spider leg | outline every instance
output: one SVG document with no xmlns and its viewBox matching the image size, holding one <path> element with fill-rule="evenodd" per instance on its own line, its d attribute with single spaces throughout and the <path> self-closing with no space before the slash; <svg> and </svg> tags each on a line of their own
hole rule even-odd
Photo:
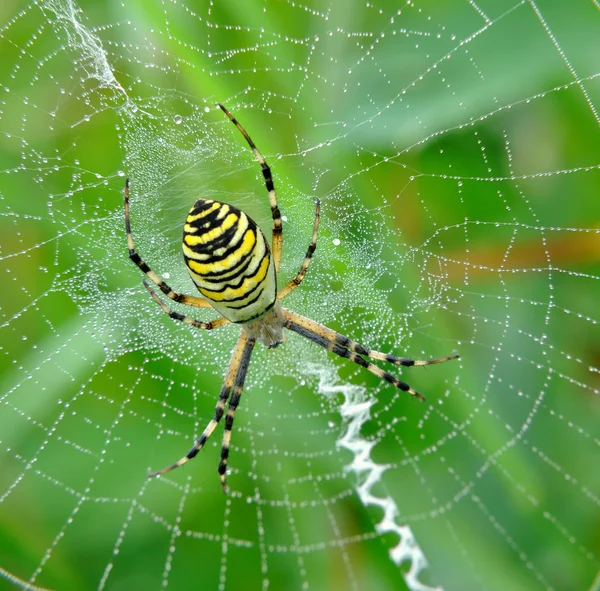
<svg viewBox="0 0 600 591">
<path fill-rule="evenodd" d="M 249 359 L 249 353 L 246 354 L 248 339 L 242 332 L 234 348 L 217 403 L 214 416 L 204 430 L 202 434 L 188 453 L 176 462 L 158 471 L 150 473 L 148 477 L 151 478 L 164 474 L 186 463 L 197 455 L 212 434 L 223 415 L 226 402 L 230 395 L 235 383 L 240 366 L 247 355 Z"/>
<path fill-rule="evenodd" d="M 285 327 L 316 343 L 339 356 L 347 359 L 363 367 L 381 379 L 421 400 L 425 400 L 424 396 L 417 392 L 406 383 L 363 358 L 360 354 L 345 347 L 338 343 L 329 333 L 329 329 L 307 318 L 301 316 L 287 309 L 283 309 L 285 321 Z"/>
<path fill-rule="evenodd" d="M 186 295 L 176 292 L 157 275 L 138 254 L 135 249 L 130 223 L 129 206 L 129 179 L 126 179 L 124 195 L 124 205 L 125 221 L 129 253 L 129 257 L 148 277 L 152 282 L 156 284 L 167 297 L 177 302 L 192 306 L 207 308 L 211 305 L 205 300 L 199 297 Z"/>
<path fill-rule="evenodd" d="M 318 236 L 318 231 L 320 216 L 320 202 L 317 198 L 316 208 L 312 238 L 303 262 L 301 267 L 296 277 L 291 280 L 279 293 L 277 299 L 281 300 L 285 297 L 299 285 L 305 276 L 311 260 L 316 248 Z"/>
<path fill-rule="evenodd" d="M 270 168 L 252 140 L 246 131 L 231 113 L 221 103 L 216 104 L 227 116 L 237 128 L 247 141 L 261 167 L 268 195 L 273 218 L 272 241 L 272 252 L 275 265 L 275 271 L 279 270 L 282 247 L 282 224 L 280 211 L 278 207 L 276 194 L 273 180 Z"/>
<path fill-rule="evenodd" d="M 408 358 L 400 357 L 370 349 L 327 327 L 310 319 L 295 313 L 288 309 L 284 309 L 285 317 L 289 319 L 296 324 L 300 324 L 306 327 L 323 338 L 351 351 L 370 358 L 391 363 L 398 366 L 420 366 L 436 364 L 459 358 L 459 354 L 455 353 L 453 355 L 427 360 L 413 360 Z"/>
<path fill-rule="evenodd" d="M 149 285 L 147 281 L 143 280 L 143 284 L 153 298 L 167 315 L 173 319 L 189 324 L 199 329 L 210 330 L 215 329 L 230 322 L 224 316 L 208 322 L 202 322 L 176 312 L 170 308 L 163 302 Z"/>
<path fill-rule="evenodd" d="M 245 379 L 249 365 L 251 354 L 256 340 L 252 338 L 248 338 L 246 342 L 230 399 L 228 409 L 225 420 L 225 425 L 222 444 L 221 457 L 218 471 L 220 475 L 223 491 L 227 494 L 226 474 L 233 423 L 235 415 L 241 396 Z"/>
</svg>

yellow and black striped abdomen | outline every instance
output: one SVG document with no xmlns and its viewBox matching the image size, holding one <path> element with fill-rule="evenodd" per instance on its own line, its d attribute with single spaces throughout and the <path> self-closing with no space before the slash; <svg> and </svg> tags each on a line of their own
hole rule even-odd
<svg viewBox="0 0 600 591">
<path fill-rule="evenodd" d="M 243 212 L 231 205 L 217 201 L 200 199 L 194 204 L 187 217 L 183 234 L 183 254 L 192 279 L 200 292 L 220 314 L 235 323 L 247 322 L 260 316 L 273 307 L 277 296 L 275 272 L 269 246 L 260 228 Z"/>
</svg>

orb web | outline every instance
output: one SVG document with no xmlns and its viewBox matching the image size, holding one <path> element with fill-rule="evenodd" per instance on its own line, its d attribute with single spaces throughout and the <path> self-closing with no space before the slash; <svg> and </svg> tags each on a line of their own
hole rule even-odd
<svg viewBox="0 0 600 591">
<path fill-rule="evenodd" d="M 6 9 L 0 20 L 0 142 L 0 259 L 3 281 L 0 301 L 0 521 L 3 534 L 0 576 L 24 588 L 70 589 L 187 588 L 191 579 L 208 588 L 491 589 L 596 588 L 599 568 L 594 520 L 599 506 L 598 445 L 599 115 L 598 11 L 594 3 L 512 2 L 409 2 L 400 8 L 384 3 L 255 2 L 238 12 L 219 3 L 175 2 L 143 7 L 126 2 L 109 7 L 55 0 Z M 238 329 L 231 326 L 207 334 L 169 320 L 149 297 L 127 255 L 122 202 L 125 177 L 131 178 L 131 219 L 137 250 L 178 291 L 192 293 L 179 250 L 183 219 L 196 198 L 212 198 L 233 203 L 270 230 L 269 207 L 260 169 L 238 132 L 214 105 L 219 100 L 244 124 L 272 167 L 285 227 L 281 283 L 296 274 L 310 240 L 316 196 L 322 203 L 321 238 L 307 277 L 285 305 L 371 347 L 418 359 L 460 352 L 461 361 L 395 372 L 428 399 L 422 404 L 292 334 L 276 351 L 256 347 L 234 427 L 227 498 L 216 474 L 221 441 L 219 429 L 199 456 L 185 467 L 150 482 L 146 474 L 182 456 L 210 419 Z M 213 318 L 210 310 L 182 310 L 201 320 Z"/>
</svg>

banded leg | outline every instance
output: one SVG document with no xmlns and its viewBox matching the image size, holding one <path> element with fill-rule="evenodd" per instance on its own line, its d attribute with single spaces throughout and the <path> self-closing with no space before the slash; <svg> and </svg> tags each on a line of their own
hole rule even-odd
<svg viewBox="0 0 600 591">
<path fill-rule="evenodd" d="M 273 180 L 270 168 L 252 140 L 246 131 L 230 112 L 221 103 L 216 104 L 227 116 L 233 123 L 244 137 L 252 150 L 257 160 L 261 166 L 269 199 L 273 219 L 272 242 L 272 252 L 275 265 L 275 271 L 279 270 L 282 247 L 282 224 L 280 211 L 278 207 L 276 194 Z"/>
<path fill-rule="evenodd" d="M 398 366 L 422 366 L 436 364 L 459 358 L 459 354 L 456 353 L 452 355 L 428 360 L 414 360 L 407 358 L 399 357 L 370 349 L 327 327 L 310 319 L 284 308 L 283 310 L 285 318 L 290 320 L 294 323 L 304 327 L 328 341 L 332 342 L 351 351 L 370 358 L 391 363 Z"/>
<path fill-rule="evenodd" d="M 227 493 L 226 474 L 231 438 L 232 428 L 236 410 L 239 404 L 250 359 L 251 354 L 255 343 L 255 339 L 249 338 L 246 343 L 236 378 L 235 384 L 229 402 L 228 410 L 226 415 L 221 454 L 221 458 L 218 470 L 221 480 L 221 484 L 224 492 Z"/>
<path fill-rule="evenodd" d="M 248 339 L 244 334 L 241 334 L 234 348 L 215 410 L 214 416 L 208 424 L 200 437 L 186 455 L 174 463 L 158 471 L 149 474 L 149 479 L 166 473 L 186 463 L 195 457 L 205 444 L 214 431 L 223 416 L 225 404 L 229 397 L 236 381 L 237 375 L 245 353 Z"/>
<path fill-rule="evenodd" d="M 381 379 L 387 382 L 421 400 L 425 400 L 424 396 L 417 392 L 404 382 L 366 360 L 358 354 L 343 347 L 314 332 L 305 326 L 299 325 L 288 319 L 285 325 L 287 328 L 316 343 L 339 356 L 347 359 L 363 367 Z"/>
<path fill-rule="evenodd" d="M 134 245 L 133 237 L 131 229 L 129 211 L 129 179 L 126 179 L 124 195 L 124 205 L 125 221 L 129 253 L 129 257 L 148 277 L 152 282 L 156 284 L 167 297 L 177 302 L 192 306 L 206 308 L 211 307 L 207 301 L 199 297 L 186 295 L 176 292 L 157 275 L 138 254 L 135 250 Z"/>
<path fill-rule="evenodd" d="M 143 284 L 153 298 L 167 315 L 173 319 L 189 324 L 197 328 L 205 330 L 211 330 L 229 323 L 229 320 L 224 317 L 221 317 L 209 322 L 202 322 L 176 312 L 167 306 L 160 299 L 155 292 L 144 279 Z"/>
<path fill-rule="evenodd" d="M 278 294 L 277 299 L 281 300 L 297 287 L 302 281 L 306 273 L 313 255 L 316 249 L 320 216 L 320 202 L 317 198 L 316 206 L 316 210 L 312 238 L 300 270 L 295 278 L 292 279 Z"/>
</svg>

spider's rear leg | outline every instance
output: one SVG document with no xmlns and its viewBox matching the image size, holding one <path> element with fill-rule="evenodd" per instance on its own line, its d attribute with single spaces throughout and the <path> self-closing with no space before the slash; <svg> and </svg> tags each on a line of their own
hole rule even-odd
<svg viewBox="0 0 600 591">
<path fill-rule="evenodd" d="M 149 285 L 147 281 L 143 280 L 143 284 L 153 298 L 168 316 L 175 320 L 181 321 L 197 328 L 205 330 L 212 330 L 229 323 L 229 320 L 224 317 L 218 318 L 209 322 L 202 322 L 174 311 L 163 302 Z"/>
<path fill-rule="evenodd" d="M 318 198 L 316 204 L 316 209 L 313 230 L 312 238 L 306 253 L 305 258 L 298 273 L 278 294 L 277 298 L 280 302 L 284 298 L 301 283 L 305 276 L 313 255 L 316 249 L 320 216 L 320 202 Z"/>
<path fill-rule="evenodd" d="M 124 194 L 124 211 L 129 257 L 150 280 L 159 287 L 164 294 L 171 299 L 177 302 L 191 306 L 207 308 L 211 305 L 205 300 L 196 296 L 185 295 L 175 291 L 154 272 L 140 256 L 135 249 L 132 231 L 130 222 L 129 205 L 129 179 L 126 179 Z"/>
<path fill-rule="evenodd" d="M 281 214 L 278 205 L 271 170 L 266 161 L 244 128 L 230 112 L 221 103 L 216 104 L 227 116 L 237 128 L 247 141 L 261 167 L 267 191 L 271 209 L 273 222 L 272 237 L 272 253 L 276 271 L 279 270 L 282 247 L 282 225 Z"/>
</svg>

